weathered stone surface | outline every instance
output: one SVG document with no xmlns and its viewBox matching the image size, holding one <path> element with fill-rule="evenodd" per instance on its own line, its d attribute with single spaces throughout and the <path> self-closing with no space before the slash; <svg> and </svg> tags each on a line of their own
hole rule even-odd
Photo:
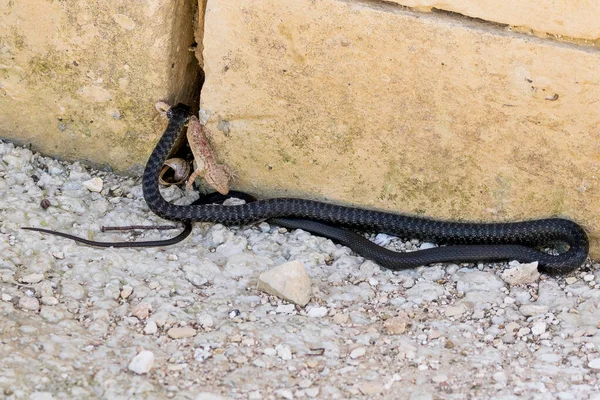
<svg viewBox="0 0 600 400">
<path fill-rule="evenodd" d="M 442 15 L 413 13 L 353 2 L 260 0 L 250 3 L 234 0 L 226 2 L 209 1 L 206 8 L 204 52 L 206 78 L 201 105 L 209 116 L 207 127 L 220 159 L 235 169 L 239 176 L 237 187 L 266 196 L 295 195 L 447 218 L 493 221 L 523 219 L 554 215 L 568 216 L 584 224 L 592 235 L 593 254 L 599 257 L 600 203 L 598 130 L 600 115 L 592 105 L 600 95 L 600 86 L 596 85 L 600 54 L 587 48 L 515 34 L 491 25 L 446 18 Z"/>
<path fill-rule="evenodd" d="M 580 1 L 560 0 L 554 0 L 550 2 L 542 0 L 404 0 L 390 0 L 396 3 L 423 11 L 431 11 L 432 8 L 459 13 L 467 16 L 509 25 L 521 29 L 530 29 L 538 33 L 548 33 L 553 35 L 590 40 L 600 40 L 600 2 L 589 0 Z"/>
<path fill-rule="evenodd" d="M 63 1 L 0 0 L 2 15 L 0 25 L 0 136 L 24 144 L 32 144 L 33 148 L 46 154 L 111 166 L 122 171 L 143 165 L 165 123 L 157 115 L 153 104 L 158 100 L 190 102 L 197 98 L 199 69 L 193 53 L 187 50 L 194 43 L 192 23 L 195 10 L 192 2 L 181 0 L 129 2 L 117 3 L 67 0 Z"/>
</svg>

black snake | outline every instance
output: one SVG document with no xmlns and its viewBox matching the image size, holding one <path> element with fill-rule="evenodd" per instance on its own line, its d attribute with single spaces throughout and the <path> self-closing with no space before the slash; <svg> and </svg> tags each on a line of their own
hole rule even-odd
<svg viewBox="0 0 600 400">
<path fill-rule="evenodd" d="M 293 229 L 302 229 L 331 239 L 349 247 L 359 254 L 385 267 L 395 270 L 442 262 L 466 262 L 512 260 L 527 262 L 539 261 L 540 270 L 551 273 L 567 273 L 580 266 L 586 261 L 589 248 L 587 235 L 581 226 L 567 219 L 553 218 L 517 222 L 495 223 L 468 223 L 436 220 L 379 211 L 356 208 L 297 198 L 280 198 L 252 201 L 242 205 L 207 204 L 208 197 L 190 205 L 174 205 L 165 200 L 160 193 L 158 179 L 160 171 L 172 147 L 190 117 L 189 108 L 181 103 L 168 110 L 169 123 L 147 162 L 142 181 L 144 198 L 151 210 L 164 219 L 183 222 L 186 228 L 177 237 L 162 241 L 130 242 L 99 242 L 87 240 L 64 233 L 37 228 L 23 228 L 63 236 L 90 245 L 104 247 L 147 247 L 174 244 L 188 236 L 191 231 L 191 222 L 198 221 L 221 223 L 227 225 L 241 225 L 264 220 Z M 378 245 L 351 230 L 383 232 L 401 237 L 418 238 L 447 246 L 406 253 L 393 252 Z M 536 248 L 562 242 L 568 246 L 568 250 L 562 254 L 554 255 L 541 251 Z M 236 192 L 237 197 L 249 197 L 245 193 Z"/>
<path fill-rule="evenodd" d="M 586 261 L 589 245 L 587 236 L 582 227 L 570 220 L 555 218 L 503 223 L 469 223 L 442 221 L 379 211 L 356 208 L 297 198 L 278 198 L 256 201 L 240 205 L 229 206 L 209 204 L 175 205 L 165 200 L 159 191 L 158 176 L 168 154 L 190 116 L 188 107 L 179 103 L 168 111 L 169 123 L 147 162 L 143 177 L 143 189 L 144 197 L 150 209 L 162 218 L 184 222 L 201 221 L 219 223 L 227 225 L 241 225 L 262 220 L 270 220 L 291 228 L 300 228 L 332 239 L 346 245 L 363 256 L 375 260 L 383 266 L 393 269 L 402 269 L 439 262 L 465 262 L 515 259 L 524 262 L 538 261 L 542 270 L 554 273 L 566 273 L 580 266 Z M 441 244 L 451 245 L 408 253 L 398 253 L 386 250 L 349 230 L 338 227 L 369 231 L 383 232 L 402 237 L 416 237 Z M 534 247 L 545 246 L 556 242 L 566 243 L 569 248 L 563 254 L 553 255 L 540 251 Z"/>
</svg>

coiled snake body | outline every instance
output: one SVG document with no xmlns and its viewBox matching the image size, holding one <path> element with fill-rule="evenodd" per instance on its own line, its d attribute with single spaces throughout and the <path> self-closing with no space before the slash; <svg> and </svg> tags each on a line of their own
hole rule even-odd
<svg viewBox="0 0 600 400">
<path fill-rule="evenodd" d="M 348 246 L 364 257 L 373 259 L 383 266 L 393 269 L 402 269 L 439 262 L 465 262 L 515 259 L 524 262 L 538 261 L 542 270 L 553 273 L 566 273 L 582 265 L 587 257 L 589 245 L 586 233 L 577 223 L 564 219 L 554 218 L 504 223 L 467 223 L 436 220 L 344 206 L 297 198 L 279 198 L 255 201 L 241 205 L 229 206 L 212 204 L 175 205 L 166 201 L 159 192 L 158 176 L 168 154 L 190 116 L 188 107 L 179 103 L 168 111 L 169 122 L 167 128 L 149 158 L 143 176 L 143 189 L 144 197 L 150 209 L 164 219 L 189 223 L 195 221 L 213 222 L 228 225 L 241 225 L 262 220 L 269 220 L 291 228 L 300 228 L 332 239 Z M 402 237 L 419 238 L 447 246 L 407 253 L 398 253 L 384 249 L 345 228 L 382 232 Z M 545 246 L 557 242 L 568 244 L 568 251 L 558 255 L 553 255 L 537 250 L 536 247 Z"/>
</svg>

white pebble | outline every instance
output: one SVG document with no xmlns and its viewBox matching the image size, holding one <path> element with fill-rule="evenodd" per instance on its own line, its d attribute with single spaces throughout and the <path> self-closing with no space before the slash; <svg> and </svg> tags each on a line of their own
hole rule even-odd
<svg viewBox="0 0 600 400">
<path fill-rule="evenodd" d="M 290 360 L 292 359 L 292 355 L 290 347 L 287 345 L 278 344 L 275 349 L 276 350 L 278 355 L 281 359 L 285 361 Z"/>
<path fill-rule="evenodd" d="M 25 276 L 21 278 L 21 282 L 24 283 L 29 284 L 33 284 L 41 282 L 44 278 L 44 275 L 40 273 L 33 273 L 35 274 L 30 274 Z"/>
<path fill-rule="evenodd" d="M 359 347 L 355 349 L 350 353 L 350 358 L 355 359 L 364 356 L 366 353 L 366 349 L 363 347 Z"/>
<path fill-rule="evenodd" d="M 600 370 L 600 358 L 596 358 L 592 360 L 591 360 L 588 365 L 589 368 L 597 370 Z"/>
<path fill-rule="evenodd" d="M 405 280 L 402 285 L 405 288 L 412 288 L 415 284 L 415 283 L 414 279 L 410 278 L 409 278 Z"/>
<path fill-rule="evenodd" d="M 504 383 L 507 381 L 507 377 L 505 373 L 501 371 L 493 374 L 493 376 L 492 376 L 495 381 L 499 383 Z"/>
<path fill-rule="evenodd" d="M 152 320 L 149 320 L 144 328 L 144 333 L 148 335 L 152 335 L 156 333 L 158 330 L 158 328 L 156 322 Z"/>
<path fill-rule="evenodd" d="M 103 182 L 101 178 L 96 177 L 89 180 L 82 182 L 82 185 L 90 191 L 93 192 L 101 192 L 103 187 Z"/>
<path fill-rule="evenodd" d="M 135 356 L 132 359 L 127 368 L 137 374 L 143 374 L 148 373 L 151 369 L 153 365 L 154 361 L 154 355 L 151 351 L 143 350 Z"/>
<path fill-rule="evenodd" d="M 19 307 L 23 309 L 32 311 L 36 311 L 38 310 L 40 306 L 39 302 L 36 298 L 24 296 L 19 299 Z"/>
<path fill-rule="evenodd" d="M 59 302 L 57 298 L 53 296 L 42 296 L 40 300 L 43 305 L 53 306 L 58 304 Z"/>
<path fill-rule="evenodd" d="M 588 274 L 583 277 L 583 279 L 584 281 L 589 282 L 593 281 L 595 278 L 593 274 Z"/>
<path fill-rule="evenodd" d="M 273 348 L 265 348 L 263 351 L 264 354 L 268 356 L 275 356 L 277 354 L 277 350 Z"/>
<path fill-rule="evenodd" d="M 131 295 L 133 291 L 133 287 L 129 285 L 124 285 L 120 293 L 120 297 L 124 299 L 126 299 Z"/>
<path fill-rule="evenodd" d="M 328 309 L 325 307 L 314 307 L 309 310 L 308 309 L 307 315 L 310 317 L 317 318 L 321 318 L 327 315 Z"/>
<path fill-rule="evenodd" d="M 197 318 L 197 322 L 204 328 L 209 328 L 214 326 L 214 320 L 212 316 L 208 314 L 199 314 Z"/>
<path fill-rule="evenodd" d="M 280 265 L 270 270 L 264 272 L 260 274 L 258 282 L 258 289 L 265 292 L 301 306 L 305 306 L 310 301 L 311 293 L 311 281 L 302 262 L 298 261 L 292 261 Z"/>
<path fill-rule="evenodd" d="M 295 312 L 295 305 L 293 304 L 287 304 L 285 305 L 281 304 L 283 305 L 278 305 L 276 309 L 276 313 L 291 314 Z"/>
<path fill-rule="evenodd" d="M 537 336 L 541 335 L 546 332 L 547 324 L 544 322 L 537 322 L 532 326 L 531 331 L 533 334 L 533 335 Z"/>
<path fill-rule="evenodd" d="M 506 282 L 511 285 L 519 285 L 531 283 L 538 281 L 540 277 L 540 273 L 538 271 L 538 261 L 524 264 L 518 263 L 509 263 L 514 268 L 509 268 L 502 272 L 502 279 Z"/>
</svg>

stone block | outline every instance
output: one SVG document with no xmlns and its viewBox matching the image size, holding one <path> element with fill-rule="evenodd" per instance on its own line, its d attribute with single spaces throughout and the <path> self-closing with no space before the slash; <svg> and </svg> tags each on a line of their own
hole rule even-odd
<svg viewBox="0 0 600 400">
<path fill-rule="evenodd" d="M 514 33 L 477 21 L 411 12 L 387 4 L 333 1 L 234 0 L 210 1 L 206 4 L 204 54 L 206 79 L 201 104 L 208 118 L 207 127 L 220 159 L 238 172 L 237 188 L 265 196 L 300 196 L 441 218 L 482 221 L 520 220 L 557 215 L 572 218 L 585 226 L 592 236 L 593 254 L 600 257 L 600 116 L 598 112 L 600 56 L 594 49 Z"/>
<path fill-rule="evenodd" d="M 0 0 L 2 15 L 0 22 L 0 136 L 21 144 L 32 144 L 32 148 L 45 154 L 73 160 L 84 160 L 97 165 L 107 165 L 121 171 L 132 170 L 139 172 L 165 124 L 157 115 L 153 104 L 158 100 L 194 102 L 199 90 L 199 68 L 190 47 L 194 45 L 193 19 L 196 8 L 184 0 L 129 2 L 60 1 Z"/>
</svg>

